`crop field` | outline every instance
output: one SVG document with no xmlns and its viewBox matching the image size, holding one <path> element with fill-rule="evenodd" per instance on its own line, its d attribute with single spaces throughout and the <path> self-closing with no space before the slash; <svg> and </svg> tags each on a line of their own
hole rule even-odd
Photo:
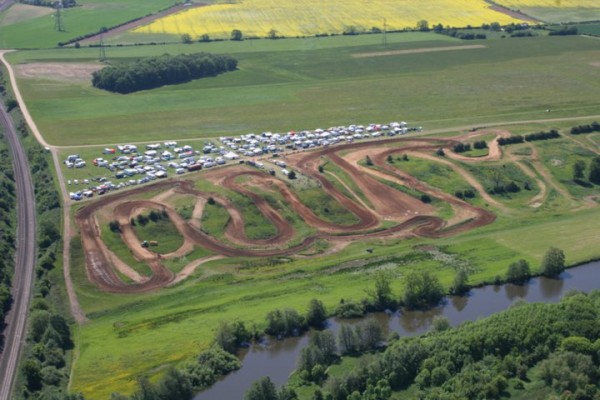
<svg viewBox="0 0 600 400">
<path fill-rule="evenodd" d="M 187 33 L 196 39 L 205 33 L 214 38 L 229 38 L 233 28 L 240 30 L 248 37 L 268 37 L 272 30 L 276 36 L 293 37 L 312 36 L 318 34 L 341 34 L 353 28 L 357 32 L 370 32 L 374 27 L 383 30 L 385 25 L 390 31 L 416 28 L 419 20 L 426 20 L 433 24 L 440 23 L 445 26 L 478 26 L 484 23 L 498 22 L 504 24 L 521 21 L 515 18 L 494 10 L 483 0 L 463 0 L 459 1 L 437 0 L 425 3 L 408 0 L 377 0 L 369 2 L 369 13 L 364 12 L 365 3 L 360 0 L 325 2 L 317 0 L 286 1 L 266 0 L 247 0 L 229 4 L 218 4 L 192 9 L 157 20 L 146 26 L 138 28 L 133 32 L 154 34 L 161 33 L 179 35 Z"/>
<path fill-rule="evenodd" d="M 519 10 L 527 15 L 538 19 L 545 22 L 557 23 L 561 22 L 594 21 L 600 19 L 600 6 L 597 1 L 593 0 L 498 0 L 496 3 L 514 10 Z"/>
<path fill-rule="evenodd" d="M 288 166 L 310 179 L 320 182 L 321 187 L 303 195 L 305 184 L 298 187 L 258 169 L 237 165 L 187 176 L 185 180 L 171 180 L 104 198 L 79 208 L 75 215 L 82 236 L 73 256 L 81 267 L 73 272 L 81 301 L 92 321 L 80 328 L 80 354 L 74 370 L 72 388 L 94 398 L 104 398 L 114 391 L 130 392 L 135 376 L 161 370 L 164 365 L 181 363 L 209 345 L 218 321 L 239 319 L 260 324 L 267 312 L 281 306 L 304 309 L 309 298 L 316 297 L 332 308 L 340 299 L 359 298 L 381 264 L 400 279 L 409 267 L 433 271 L 449 286 L 455 273 L 454 266 L 420 252 L 422 245 L 433 246 L 453 260 L 469 266 L 471 283 L 490 282 L 516 259 L 523 258 L 537 266 L 549 243 L 565 249 L 568 263 L 572 264 L 600 256 L 596 245 L 600 232 L 589 220 L 600 216 L 600 205 L 588 199 L 600 196 L 600 186 L 589 185 L 573 192 L 564 190 L 541 196 L 541 187 L 568 186 L 568 178 L 560 172 L 550 171 L 553 158 L 575 156 L 587 163 L 600 151 L 596 145 L 582 145 L 565 137 L 554 141 L 499 147 L 495 138 L 511 134 L 505 130 L 483 130 L 446 137 L 411 137 L 345 145 L 285 156 Z M 139 213 L 149 216 L 148 210 L 164 211 L 175 228 L 165 229 L 164 238 L 182 245 L 157 258 L 152 247 L 145 249 L 139 246 L 143 230 L 129 223 Z M 109 257 L 93 227 L 97 214 L 104 233 L 109 220 L 120 221 L 120 240 L 111 239 L 110 250 L 117 254 L 127 254 L 148 267 L 137 275 Z M 357 220 L 325 218 L 311 202 L 319 191 L 339 207 L 336 213 L 351 209 Z M 490 192 L 496 171 L 503 170 L 503 178 L 520 183 L 530 181 L 530 189 L 511 196 Z M 489 152 L 483 157 L 468 157 L 450 150 L 456 142 L 487 141 Z M 246 218 L 252 222 L 258 212 L 266 226 L 276 227 L 276 234 L 265 239 L 251 238 L 245 228 Z M 239 211 L 248 205 L 234 201 L 237 193 L 271 199 L 257 202 L 252 216 Z M 422 192 L 450 206 L 452 212 L 433 207 L 410 195 Z M 453 191 L 473 189 L 476 197 L 471 203 L 458 199 Z M 191 206 L 195 197 L 196 203 L 186 219 L 174 210 L 183 203 Z M 293 211 L 311 230 L 280 216 Z M 160 231 L 144 228 L 154 241 L 162 242 Z M 347 192 L 340 190 L 327 170 L 333 171 Z M 393 280 L 394 292 L 401 291 L 401 279 Z M 447 156 L 441 158 L 434 153 L 442 145 Z M 373 165 L 363 162 L 368 154 Z M 135 304 L 135 314 L 127 311 Z M 323 172 L 318 169 L 327 160 Z M 161 340 L 161 346 L 150 345 Z"/>
</svg>

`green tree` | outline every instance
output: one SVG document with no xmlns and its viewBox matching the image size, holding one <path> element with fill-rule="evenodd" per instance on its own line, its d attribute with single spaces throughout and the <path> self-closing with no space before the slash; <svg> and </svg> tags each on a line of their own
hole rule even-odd
<svg viewBox="0 0 600 400">
<path fill-rule="evenodd" d="M 365 289 L 366 292 L 372 300 L 373 305 L 375 309 L 380 310 L 390 307 L 394 307 L 394 303 L 392 291 L 391 286 L 391 279 L 390 275 L 383 271 L 378 271 L 375 275 L 375 282 L 374 289 Z"/>
<path fill-rule="evenodd" d="M 404 291 L 403 302 L 407 307 L 415 309 L 422 308 L 426 308 L 431 306 L 435 306 L 440 303 L 444 296 L 444 290 L 438 278 L 434 275 L 426 271 L 411 271 L 406 276 L 404 284 Z"/>
<path fill-rule="evenodd" d="M 5 103 L 6 111 L 9 112 L 15 108 L 17 108 L 19 105 L 17 101 L 15 99 L 11 98 L 7 98 L 5 101 Z"/>
<path fill-rule="evenodd" d="M 290 172 L 289 170 L 287 177 L 291 180 L 296 179 L 296 175 L 295 171 L 291 170 Z"/>
<path fill-rule="evenodd" d="M 579 181 L 583 180 L 585 175 L 584 174 L 586 166 L 584 161 L 582 160 L 578 160 L 574 163 L 573 168 L 573 180 L 575 181 Z"/>
<path fill-rule="evenodd" d="M 200 36 L 199 41 L 200 42 L 210 42 L 210 36 L 208 34 L 204 34 Z"/>
<path fill-rule="evenodd" d="M 36 391 L 42 389 L 42 380 L 41 365 L 38 360 L 29 359 L 24 362 L 22 369 L 23 375 L 25 377 L 26 383 L 27 388 L 31 391 Z"/>
<path fill-rule="evenodd" d="M 372 159 L 367 155 L 365 159 L 365 164 L 368 166 L 372 166 L 373 164 Z"/>
<path fill-rule="evenodd" d="M 187 44 L 191 44 L 193 41 L 191 35 L 187 33 L 185 33 L 181 35 L 181 39 L 182 43 Z"/>
<path fill-rule="evenodd" d="M 450 290 L 451 293 L 457 295 L 462 295 L 469 291 L 468 280 L 468 273 L 466 269 L 462 268 L 457 271 L 457 272 Z"/>
<path fill-rule="evenodd" d="M 267 37 L 269 39 L 277 39 L 279 38 L 278 33 L 275 29 L 272 29 L 268 32 Z"/>
<path fill-rule="evenodd" d="M 324 358 L 324 362 L 327 364 L 331 363 L 333 360 L 337 358 L 337 348 L 335 338 L 333 332 L 329 330 L 325 330 L 323 331 L 318 331 L 313 334 L 310 339 L 310 345 L 315 346 L 320 350 Z"/>
<path fill-rule="evenodd" d="M 235 41 L 239 41 L 243 40 L 243 35 L 241 31 L 237 29 L 233 29 L 230 36 L 231 40 Z"/>
<path fill-rule="evenodd" d="M 507 280 L 514 283 L 521 284 L 527 281 L 531 276 L 530 266 L 526 260 L 521 259 L 509 265 L 507 273 Z"/>
<path fill-rule="evenodd" d="M 338 332 L 338 344 L 341 354 L 348 354 L 357 352 L 359 348 L 358 344 L 358 340 L 355 333 L 354 329 L 350 325 L 346 324 L 342 324 Z"/>
<path fill-rule="evenodd" d="M 430 30 L 428 21 L 426 20 L 421 20 L 419 21 L 418 21 L 416 26 L 417 30 L 424 32 L 426 32 Z"/>
<path fill-rule="evenodd" d="M 309 304 L 306 319 L 307 324 L 311 327 L 322 329 L 327 321 L 327 313 L 324 304 L 320 301 L 316 299 L 312 299 Z"/>
<path fill-rule="evenodd" d="M 189 377 L 178 370 L 174 368 L 169 368 L 159 383 L 157 389 L 158 395 L 161 400 L 173 400 L 190 399 L 194 396 L 194 391 Z"/>
<path fill-rule="evenodd" d="M 276 388 L 274 384 L 269 377 L 264 377 L 252 383 L 251 387 L 246 392 L 244 398 L 246 400 L 278 400 L 278 396 Z"/>
<path fill-rule="evenodd" d="M 546 253 L 543 258 L 541 267 L 543 275 L 549 277 L 555 277 L 559 275 L 565 270 L 565 256 L 563 251 L 555 247 L 551 247 Z"/>
<path fill-rule="evenodd" d="M 600 185 L 600 156 L 596 156 L 592 161 L 590 165 L 589 178 L 588 176 L 589 181 L 595 184 Z"/>
</svg>

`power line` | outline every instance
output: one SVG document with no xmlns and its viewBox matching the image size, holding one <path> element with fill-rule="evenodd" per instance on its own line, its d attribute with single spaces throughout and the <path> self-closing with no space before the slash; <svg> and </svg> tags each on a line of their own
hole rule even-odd
<svg viewBox="0 0 600 400">
<path fill-rule="evenodd" d="M 103 39 L 103 35 L 101 32 L 100 38 L 99 57 L 99 59 L 101 62 L 106 61 L 107 57 L 106 56 L 105 48 Z"/>
<path fill-rule="evenodd" d="M 64 32 L 65 30 L 64 23 L 62 17 L 62 10 L 63 8 L 62 1 L 59 1 L 56 6 L 56 10 L 54 15 L 55 19 L 55 30 L 59 32 Z"/>
</svg>

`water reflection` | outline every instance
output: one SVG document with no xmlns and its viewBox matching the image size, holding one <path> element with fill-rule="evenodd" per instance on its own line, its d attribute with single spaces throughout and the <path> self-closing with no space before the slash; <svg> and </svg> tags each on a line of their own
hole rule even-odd
<svg viewBox="0 0 600 400">
<path fill-rule="evenodd" d="M 564 283 L 566 279 L 571 279 L 573 276 L 565 271 L 563 279 L 550 279 L 546 278 L 540 281 L 540 287 L 542 295 L 545 299 L 548 298 L 554 298 L 560 295 L 563 291 Z"/>
<path fill-rule="evenodd" d="M 587 291 L 600 288 L 600 262 L 593 262 L 572 269 L 562 274 L 560 279 L 537 278 L 524 285 L 489 286 L 473 289 L 467 297 L 450 296 L 444 305 L 427 311 L 405 311 L 394 313 L 378 313 L 372 314 L 388 332 L 393 331 L 397 332 L 402 336 L 411 336 L 426 332 L 431 325 L 433 318 L 438 315 L 444 315 L 454 327 L 466 321 L 473 321 L 508 308 L 513 302 L 522 299 L 531 302 L 557 302 L 565 292 L 573 289 Z M 298 338 L 291 338 L 280 341 L 274 340 L 262 345 L 254 345 L 242 353 L 243 365 L 241 369 L 229 375 L 205 391 L 197 395 L 194 400 L 235 399 L 242 399 L 245 392 L 252 382 L 264 376 L 269 376 L 278 385 L 284 384 L 294 369 L 301 349 L 307 345 L 310 333 Z M 362 319 L 344 320 L 332 319 L 328 321 L 328 326 L 336 335 L 341 322 L 355 324 Z"/>
<path fill-rule="evenodd" d="M 520 285 L 512 284 L 506 284 L 505 287 L 505 292 L 508 299 L 512 301 L 513 300 L 520 298 L 524 298 L 526 297 L 530 287 L 531 283 L 529 284 L 524 284 Z"/>
</svg>

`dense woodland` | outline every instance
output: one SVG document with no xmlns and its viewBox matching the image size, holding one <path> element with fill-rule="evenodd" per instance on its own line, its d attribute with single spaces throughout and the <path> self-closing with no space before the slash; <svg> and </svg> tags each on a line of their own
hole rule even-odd
<svg viewBox="0 0 600 400">
<path fill-rule="evenodd" d="M 124 94 L 142 90 L 152 89 L 162 86 L 182 83 L 201 78 L 219 75 L 225 72 L 232 71 L 237 68 L 237 60 L 227 55 L 217 55 L 203 52 L 192 54 L 185 54 L 173 56 L 167 54 L 157 57 L 143 58 L 130 63 L 106 67 L 92 74 L 92 85 L 97 88 Z"/>
<path fill-rule="evenodd" d="M 0 128 L 0 252 L 3 256 L 0 259 L 0 333 L 5 328 L 3 323 L 6 312 L 9 310 L 11 303 L 11 280 L 14 270 L 15 236 L 16 232 L 16 225 L 15 216 L 16 212 L 15 193 L 15 184 L 13 175 L 12 162 L 4 135 Z M 0 352 L 4 346 L 4 338 L 0 335 Z"/>
<path fill-rule="evenodd" d="M 30 311 L 27 342 L 21 363 L 21 373 L 15 388 L 15 399 L 46 399 L 67 400 L 80 398 L 76 395 L 67 395 L 66 391 L 69 375 L 69 352 L 73 346 L 68 319 L 64 316 L 68 309 L 64 305 L 65 294 L 61 292 L 62 273 L 59 269 L 55 269 L 62 247 L 60 228 L 61 211 L 59 198 L 48 161 L 50 156 L 29 133 L 27 127 L 18 111 L 13 111 L 12 115 L 29 160 L 35 193 L 38 230 L 38 249 L 33 296 Z"/>
</svg>

